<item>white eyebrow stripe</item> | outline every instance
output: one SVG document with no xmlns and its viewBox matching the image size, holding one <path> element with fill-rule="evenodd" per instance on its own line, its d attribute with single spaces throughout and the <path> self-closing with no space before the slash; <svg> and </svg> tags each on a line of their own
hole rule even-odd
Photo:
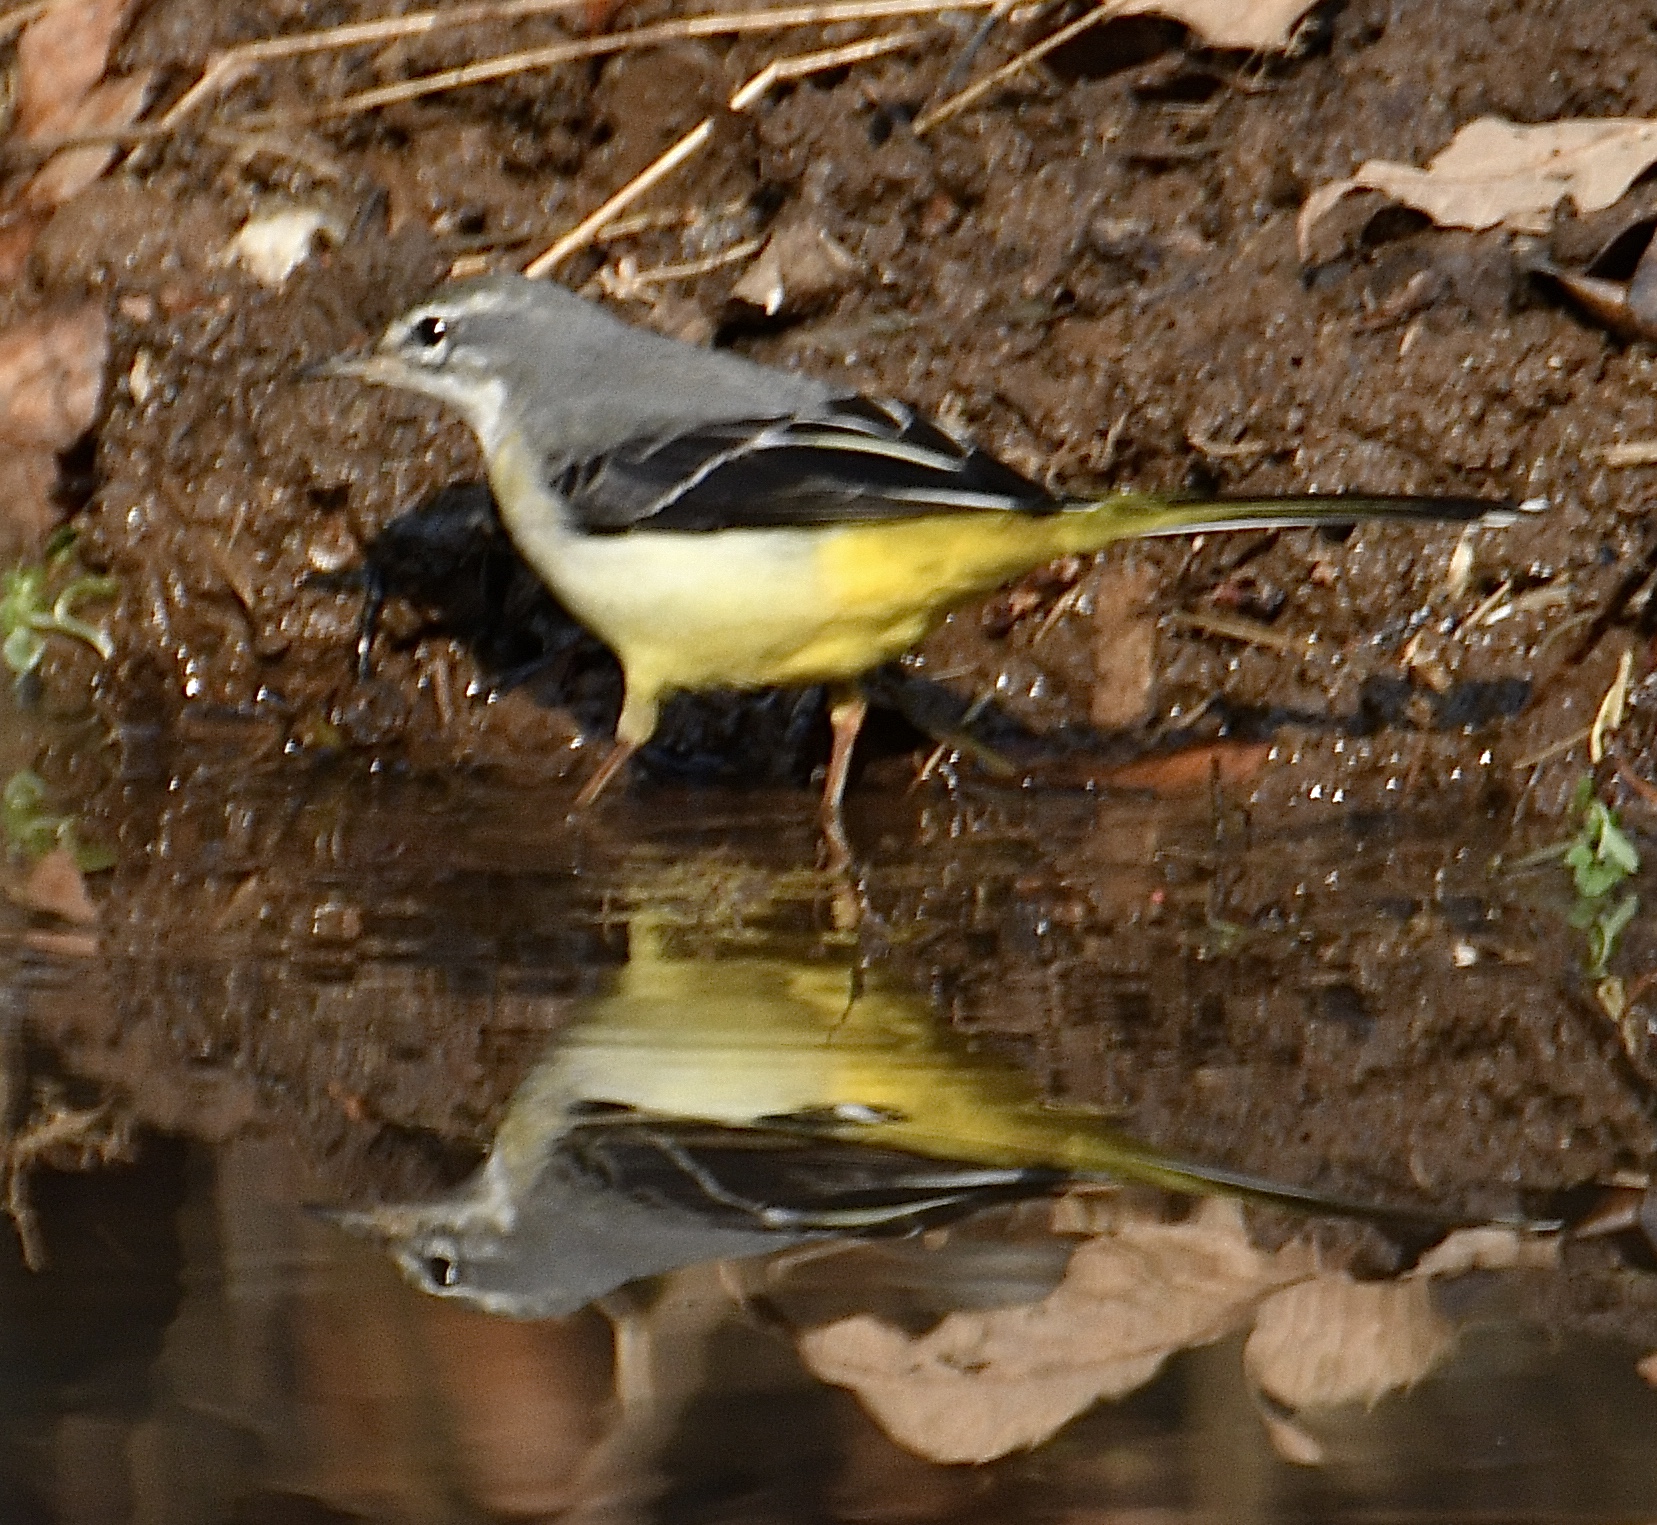
<svg viewBox="0 0 1657 1525">
<path fill-rule="evenodd" d="M 446 302 L 427 309 L 424 315 L 443 317 L 452 314 L 463 315 L 498 311 L 510 302 L 509 292 L 485 289 L 468 293 L 458 302 Z"/>
</svg>

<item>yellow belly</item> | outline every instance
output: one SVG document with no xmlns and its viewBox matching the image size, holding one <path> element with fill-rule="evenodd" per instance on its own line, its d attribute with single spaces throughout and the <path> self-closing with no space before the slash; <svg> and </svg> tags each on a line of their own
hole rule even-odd
<svg viewBox="0 0 1657 1525">
<path fill-rule="evenodd" d="M 568 546 L 556 575 L 578 616 L 614 647 L 631 673 L 636 667 L 654 671 L 667 687 L 751 686 L 831 681 L 853 676 L 911 649 L 950 608 L 1046 556 L 1046 548 L 1027 529 L 1043 521 L 1020 521 L 1002 512 L 893 523 L 793 530 L 737 530 L 699 534 L 637 532 Z"/>
</svg>

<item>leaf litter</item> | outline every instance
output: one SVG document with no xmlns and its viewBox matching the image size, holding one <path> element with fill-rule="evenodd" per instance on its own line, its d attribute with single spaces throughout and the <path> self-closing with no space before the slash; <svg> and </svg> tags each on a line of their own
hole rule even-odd
<svg viewBox="0 0 1657 1525">
<path fill-rule="evenodd" d="M 1516 233 L 1546 233 L 1558 204 L 1569 196 L 1580 212 L 1598 211 L 1615 203 L 1657 158 L 1657 121 L 1624 118 L 1578 119 L 1526 125 L 1487 115 L 1465 125 L 1425 168 L 1379 158 L 1366 161 L 1352 176 L 1318 186 L 1304 202 L 1296 230 L 1302 258 L 1309 262 L 1328 253 L 1319 247 L 1318 228 L 1340 201 L 1356 192 L 1371 191 L 1425 214 L 1441 227 L 1481 230 L 1500 226 Z"/>
<path fill-rule="evenodd" d="M 821 1380 L 852 1389 L 894 1441 L 932 1460 L 949 1463 L 980 1462 L 1039 1444 L 1099 1399 L 1122 1397 L 1150 1380 L 1172 1352 L 1216 1341 L 1242 1326 L 1264 1295 L 1313 1270 L 1309 1249 L 1295 1245 L 1271 1255 L 1253 1247 L 1235 1204 L 1210 1201 L 1184 1224 L 1130 1217 L 1076 1249 L 1063 1283 L 1043 1301 L 1030 1306 L 950 1314 L 931 1331 L 916 1338 L 870 1315 L 860 1315 L 802 1334 L 799 1347 L 806 1364 Z"/>
<path fill-rule="evenodd" d="M 109 57 L 136 8 L 136 0 L 61 0 L 23 29 L 18 41 L 17 132 L 26 143 L 46 146 L 58 140 L 115 133 L 135 121 L 148 103 L 153 77 L 148 71 L 104 81 Z M 100 176 L 118 156 L 117 142 L 82 143 L 61 149 L 32 177 L 20 195 L 22 205 L 43 213 L 64 202 Z"/>
<path fill-rule="evenodd" d="M 51 495 L 58 477 L 57 457 L 88 432 L 98 414 L 109 353 L 109 323 L 102 303 L 95 301 L 26 318 L 0 332 L 0 439 L 9 447 L 0 458 L 0 557 L 26 552 L 43 542 L 61 514 Z"/>
<path fill-rule="evenodd" d="M 1343 1271 L 1323 1268 L 1313 1247 L 1299 1238 L 1272 1252 L 1255 1247 L 1234 1202 L 1209 1199 L 1185 1222 L 1170 1223 L 1125 1209 L 1076 1249 L 1063 1283 L 1038 1304 L 952 1314 L 918 1337 L 865 1313 L 800 1334 L 799 1353 L 819 1379 L 851 1389 L 892 1439 L 930 1460 L 945 1463 L 983 1462 L 1038 1445 L 1099 1400 L 1120 1398 L 1149 1382 L 1171 1355 L 1247 1330 L 1242 1360 L 1251 1384 L 1270 1401 L 1292 1411 L 1374 1403 L 1421 1380 L 1446 1358 L 1455 1343 L 1455 1327 L 1434 1305 L 1431 1280 L 1477 1270 L 1553 1263 L 1558 1240 L 1496 1227 L 1457 1231 L 1411 1275 L 1388 1281 L 1360 1281 Z M 1291 1459 L 1310 1463 L 1313 1452 L 1304 1444 Z M 1272 1436 L 1291 1448 L 1293 1436 Z"/>
</svg>

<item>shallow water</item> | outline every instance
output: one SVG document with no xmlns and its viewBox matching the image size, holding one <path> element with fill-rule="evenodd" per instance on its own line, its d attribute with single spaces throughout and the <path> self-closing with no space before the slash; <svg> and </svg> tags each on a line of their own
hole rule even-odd
<svg viewBox="0 0 1657 1525">
<path fill-rule="evenodd" d="M 32 1276 L 8 1249 L 0 1282 L 5 1311 L 3 1513 L 5 1520 L 464 1520 L 499 1518 L 726 1520 L 883 1519 L 1581 1520 L 1642 1517 L 1657 1497 L 1651 1434 L 1657 1398 L 1631 1371 L 1626 1347 L 1598 1341 L 1553 1342 L 1529 1327 L 1498 1319 L 1469 1330 L 1452 1360 L 1411 1393 L 1321 1418 L 1322 1467 L 1295 1467 L 1274 1456 L 1233 1341 L 1178 1356 L 1129 1399 L 1097 1406 L 1042 1449 L 977 1468 L 929 1466 L 892 1443 L 849 1396 L 809 1378 L 783 1338 L 740 1309 L 715 1274 L 685 1272 L 662 1293 L 618 1400 L 605 1329 L 597 1314 L 558 1324 L 498 1320 L 413 1291 L 373 1249 L 306 1217 L 294 1191 L 291 1152 L 273 1140 L 242 1140 L 216 1148 L 149 1141 L 139 1164 L 97 1175 L 41 1179 L 37 1199 L 54 1264 Z"/>
<path fill-rule="evenodd" d="M 746 1086 L 773 1098 L 801 1051 L 859 1060 L 858 1096 L 891 1112 L 891 1073 L 950 1122 L 960 1159 L 1008 1148 L 1003 1106 L 1140 1136 L 1182 1157 L 1352 1199 L 1476 1220 L 1553 1209 L 1559 1188 L 1611 1180 L 1645 1127 L 1644 1087 L 1608 1033 L 1571 1014 L 1582 954 L 1556 873 L 1491 874 L 1492 858 L 1517 852 L 1490 813 L 1436 800 L 1388 817 L 1306 803 L 1263 835 L 1236 785 L 1161 800 L 1072 789 L 865 790 L 852 813 L 869 865 L 859 885 L 812 871 L 811 801 L 802 793 L 633 791 L 576 828 L 548 792 L 202 756 L 157 777 L 112 777 L 85 796 L 85 830 L 119 849 L 91 928 L 11 909 L 1 990 L 12 1143 L 61 1127 L 15 1176 L 40 1269 L 25 1269 L 17 1235 L 0 1243 L 0 1518 L 24 1520 L 933 1519 L 1589 1520 L 1657 1514 L 1656 1397 L 1633 1365 L 1657 1337 L 1638 1235 L 1587 1241 L 1555 1262 L 1397 1280 L 1443 1226 L 1402 1235 L 1323 1216 L 1310 1250 L 1295 1215 L 1251 1209 L 1255 1247 L 1239 1250 L 1240 1223 L 1142 1189 L 1051 1209 L 1044 1198 L 859 1250 L 797 1245 L 766 1261 L 684 1266 L 566 1319 L 507 1317 L 415 1288 L 378 1245 L 316 1209 L 458 1200 L 487 1151 L 544 1147 L 524 1100 L 552 1055 L 608 1054 L 604 1098 L 657 1106 L 656 1083 L 676 1076 L 709 1118 Z M 1365 1401 L 1282 1403 L 1244 1343 L 1271 1290 L 1343 1265 L 1401 1300 L 1332 1341 L 1343 1359 L 1390 1372 Z M 1029 1308 L 1030 1369 L 960 1362 L 928 1415 L 812 1376 L 812 1332 L 873 1314 L 907 1361 L 948 1317 L 996 1320 L 1007 1305 Z M 1112 1276 L 1140 1255 L 1126 1323 L 1149 1330 L 1116 1397 L 1064 1399 L 1102 1327 L 1051 1302 L 1067 1271 L 1101 1246 Z M 602 1028 L 620 993 L 653 980 L 656 1017 L 702 1012 L 694 1028 Z M 1269 1267 L 1246 1297 L 1166 1247 Z M 790 980 L 816 992 L 786 1034 L 749 1041 Z M 556 1241 L 511 1249 L 532 1282 Z M 972 1446 L 1000 1457 L 971 1467 L 925 1459 Z M 623 1050 L 642 1090 L 613 1089 Z"/>
</svg>

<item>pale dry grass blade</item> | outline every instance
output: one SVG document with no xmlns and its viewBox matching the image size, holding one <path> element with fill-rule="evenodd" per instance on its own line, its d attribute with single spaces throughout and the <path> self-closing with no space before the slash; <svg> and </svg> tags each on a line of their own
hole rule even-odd
<svg viewBox="0 0 1657 1525">
<path fill-rule="evenodd" d="M 221 91 L 252 67 L 268 61 L 397 40 L 490 21 L 514 20 L 580 8 L 587 0 L 482 0 L 440 11 L 428 11 L 261 40 L 228 49 L 211 60 L 201 78 L 185 92 L 156 125 L 167 131 L 191 114 L 205 100 Z"/>
<path fill-rule="evenodd" d="M 569 256 L 593 242 L 606 225 L 705 145 L 713 134 L 714 118 L 703 120 L 526 267 L 523 273 L 533 279 L 550 273 Z M 728 101 L 732 111 L 746 110 L 775 85 L 890 53 L 914 42 L 920 34 L 912 30 L 772 61 L 739 88 Z"/>
<path fill-rule="evenodd" d="M 570 255 L 587 245 L 604 224 L 635 201 L 701 148 L 713 134 L 713 118 L 706 118 L 654 161 L 526 267 L 523 273 L 532 278 L 548 274 Z"/>
<path fill-rule="evenodd" d="M 505 54 L 394 84 L 358 92 L 318 107 L 314 112 L 274 116 L 258 125 L 291 126 L 336 118 L 520 74 L 642 47 L 696 38 L 786 30 L 801 27 L 935 15 L 943 11 L 977 11 L 991 8 L 995 0 L 953 0 L 944 7 L 921 0 L 834 0 L 830 3 L 737 13 L 722 13 L 688 17 L 618 33 Z"/>
</svg>

